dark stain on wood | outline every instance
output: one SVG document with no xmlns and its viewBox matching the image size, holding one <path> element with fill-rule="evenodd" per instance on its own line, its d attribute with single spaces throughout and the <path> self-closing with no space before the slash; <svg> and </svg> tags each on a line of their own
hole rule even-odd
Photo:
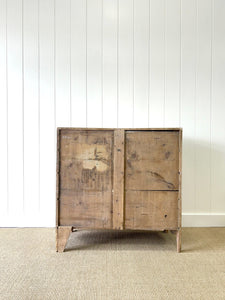
<svg viewBox="0 0 225 300">
<path fill-rule="evenodd" d="M 164 177 L 159 174 L 155 172 L 149 171 L 146 172 L 149 173 L 158 180 L 163 182 L 166 183 L 169 189 L 175 189 L 175 186 L 171 183 L 167 181 L 166 180 Z"/>
<path fill-rule="evenodd" d="M 96 138 L 93 142 L 93 144 L 107 144 L 108 143 L 106 138 L 104 137 L 100 137 Z"/>
<path fill-rule="evenodd" d="M 71 168 L 73 165 L 72 161 L 68 166 L 68 168 Z"/>
<path fill-rule="evenodd" d="M 170 155 L 170 152 L 168 150 L 165 154 L 165 158 L 168 159 Z"/>
<path fill-rule="evenodd" d="M 127 166 L 131 169 L 132 169 L 132 164 L 130 160 L 128 159 L 126 162 Z"/>
<path fill-rule="evenodd" d="M 139 160 L 138 156 L 136 151 L 132 153 L 130 157 L 131 159 L 135 159 Z"/>
</svg>

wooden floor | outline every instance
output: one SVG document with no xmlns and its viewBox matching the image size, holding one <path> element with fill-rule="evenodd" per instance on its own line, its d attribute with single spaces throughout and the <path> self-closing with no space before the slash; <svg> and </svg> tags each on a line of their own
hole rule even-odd
<svg viewBox="0 0 225 300">
<path fill-rule="evenodd" d="M 176 253 L 176 247 L 175 236 L 170 233 L 144 232 L 125 232 L 93 231 L 73 232 L 68 242 L 66 252 L 62 253 L 55 253 L 55 230 L 51 228 L 34 228 L 8 229 L 1 228 L 0 233 L 0 299 L 80 299 L 84 300 L 91 299 L 139 299 L 183 299 L 225 299 L 225 228 L 184 228 L 182 236 L 183 253 Z"/>
</svg>

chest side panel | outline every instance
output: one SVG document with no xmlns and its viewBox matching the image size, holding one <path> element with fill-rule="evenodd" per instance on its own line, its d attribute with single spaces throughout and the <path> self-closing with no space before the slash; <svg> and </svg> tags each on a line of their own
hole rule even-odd
<svg viewBox="0 0 225 300">
<path fill-rule="evenodd" d="M 73 225 L 74 227 L 107 228 L 112 228 L 112 197 L 113 159 L 112 155 L 113 151 L 113 131 L 107 130 L 74 130 L 62 129 L 60 133 L 59 176 L 59 225 Z"/>
</svg>

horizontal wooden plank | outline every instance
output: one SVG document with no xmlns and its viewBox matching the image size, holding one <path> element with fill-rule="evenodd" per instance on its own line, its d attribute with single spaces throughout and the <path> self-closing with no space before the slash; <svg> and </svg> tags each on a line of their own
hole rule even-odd
<svg viewBox="0 0 225 300">
<path fill-rule="evenodd" d="M 60 190 L 59 213 L 59 226 L 70 225 L 77 227 L 108 228 L 108 229 L 112 228 L 112 192 L 110 191 L 93 192 L 80 190 L 81 191 L 65 190 Z"/>
<path fill-rule="evenodd" d="M 168 229 L 174 230 L 178 228 L 178 192 L 160 191 L 126 191 L 125 196 L 125 229 L 140 229 L 163 230 Z"/>
</svg>

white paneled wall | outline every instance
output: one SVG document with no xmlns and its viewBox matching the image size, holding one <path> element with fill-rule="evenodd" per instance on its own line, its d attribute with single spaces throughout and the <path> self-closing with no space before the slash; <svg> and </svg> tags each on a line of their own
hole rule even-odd
<svg viewBox="0 0 225 300">
<path fill-rule="evenodd" d="M 1 195 L 0 226 L 55 226 L 55 174 L 56 126 L 92 127 L 183 127 L 183 224 L 187 226 L 225 226 L 225 37 L 225 0 L 0 0 L 0 113 L 1 145 L 0 149 L 1 165 L 0 177 Z"/>
</svg>

